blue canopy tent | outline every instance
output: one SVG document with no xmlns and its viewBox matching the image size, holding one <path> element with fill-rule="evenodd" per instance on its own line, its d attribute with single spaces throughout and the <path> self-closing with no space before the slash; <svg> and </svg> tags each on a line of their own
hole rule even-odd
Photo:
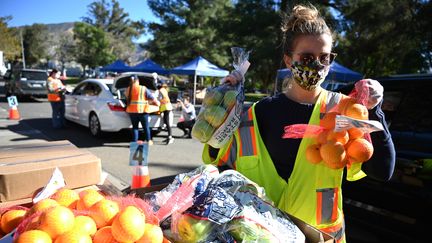
<svg viewBox="0 0 432 243">
<path fill-rule="evenodd" d="M 115 72 L 125 72 L 130 71 L 130 67 L 127 65 L 121 60 L 116 60 L 116 61 L 112 63 L 101 68 L 100 71 L 104 71 L 104 72 L 108 71 Z"/>
<path fill-rule="evenodd" d="M 169 72 L 161 66 L 150 59 L 147 59 L 142 62 L 130 68 L 131 71 L 147 72 L 151 73 L 155 72 L 159 74 L 168 74 Z"/>
<path fill-rule="evenodd" d="M 325 80 L 330 85 L 339 83 L 348 84 L 348 83 L 357 81 L 361 79 L 362 79 L 363 75 L 359 73 L 347 68 L 336 62 L 333 62 L 330 67 L 330 71 Z M 289 69 L 281 69 L 277 71 L 277 80 L 280 79 L 284 79 L 287 75 L 291 75 L 291 73 Z"/>
<path fill-rule="evenodd" d="M 186 75 L 194 75 L 194 86 L 193 99 L 193 103 L 195 106 L 196 96 L 195 98 L 196 92 L 196 88 L 197 76 L 225 77 L 230 73 L 226 70 L 222 69 L 211 63 L 203 57 L 200 56 L 183 65 L 174 68 L 169 71 L 173 74 Z"/>
</svg>

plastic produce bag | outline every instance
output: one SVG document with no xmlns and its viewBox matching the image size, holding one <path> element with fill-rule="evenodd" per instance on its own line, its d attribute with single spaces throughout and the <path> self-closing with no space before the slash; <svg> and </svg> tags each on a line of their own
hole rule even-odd
<svg viewBox="0 0 432 243">
<path fill-rule="evenodd" d="M 226 170 L 210 181 L 205 191 L 197 195 L 192 206 L 183 213 L 175 214 L 172 215 L 171 227 L 172 238 L 177 242 L 305 242 L 305 237 L 298 227 L 279 209 L 275 207 L 271 201 L 265 197 L 264 189 L 248 179 L 238 172 L 233 170 Z"/>
<path fill-rule="evenodd" d="M 238 80 L 242 80 L 234 86 L 227 84 L 223 84 L 208 91 L 204 97 L 203 104 L 192 130 L 192 136 L 203 143 L 207 143 L 213 147 L 218 148 L 222 147 L 230 138 L 240 124 L 240 117 L 243 109 L 244 95 L 244 76 L 250 64 L 248 60 L 249 56 L 249 52 L 237 47 L 231 48 L 234 60 L 233 65 L 235 70 L 231 73 Z"/>
</svg>

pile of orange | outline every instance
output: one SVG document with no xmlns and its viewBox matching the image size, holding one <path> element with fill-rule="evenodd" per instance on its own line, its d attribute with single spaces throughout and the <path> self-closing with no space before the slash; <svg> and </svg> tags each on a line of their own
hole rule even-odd
<svg viewBox="0 0 432 243">
<path fill-rule="evenodd" d="M 8 210 L 1 215 L 0 222 L 1 235 L 4 235 L 10 232 L 18 226 L 17 232 L 19 234 L 14 242 L 22 243 L 43 242 L 68 243 L 80 242 L 97 242 L 101 243 L 110 242 L 164 242 L 163 234 L 159 225 L 151 224 L 150 220 L 146 220 L 146 216 L 142 210 L 135 206 L 123 206 L 116 200 L 112 200 L 102 194 L 98 190 L 90 189 L 78 193 L 73 190 L 67 189 L 60 189 L 50 198 L 42 200 L 34 204 L 29 209 L 12 209 Z"/>
<path fill-rule="evenodd" d="M 328 167 L 334 169 L 339 169 L 343 168 L 349 163 L 362 163 L 370 159 L 373 153 L 373 146 L 369 141 L 363 138 L 364 134 L 360 129 L 352 128 L 344 131 L 336 132 L 334 130 L 336 122 L 335 121 L 336 115 L 342 115 L 361 120 L 368 120 L 368 111 L 366 107 L 360 104 L 357 104 L 355 99 L 348 97 L 344 97 L 338 105 L 337 111 L 326 113 L 320 121 L 320 126 L 325 129 L 316 137 L 316 143 L 309 145 L 306 150 L 306 157 L 309 162 L 316 164 L 323 162 Z"/>
</svg>

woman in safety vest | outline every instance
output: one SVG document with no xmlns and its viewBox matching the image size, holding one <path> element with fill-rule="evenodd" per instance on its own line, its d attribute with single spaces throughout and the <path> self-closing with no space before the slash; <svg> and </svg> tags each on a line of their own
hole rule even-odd
<svg viewBox="0 0 432 243">
<path fill-rule="evenodd" d="M 330 30 L 316 8 L 312 6 L 296 5 L 289 16 L 284 17 L 282 25 L 284 64 L 292 71 L 292 76 L 285 80 L 285 87 L 283 92 L 257 102 L 244 114 L 239 128 L 231 139 L 220 149 L 212 148 L 206 143 L 203 153 L 203 162 L 218 165 L 220 169 L 231 168 L 235 169 L 264 188 L 268 197 L 273 200 L 279 208 L 333 236 L 339 243 L 345 240 L 341 185 L 345 168 L 332 168 L 322 163 L 311 163 L 306 157 L 306 147 L 317 142 L 314 138 L 291 139 L 283 139 L 284 127 L 295 124 L 319 125 L 321 117 L 341 100 L 343 94 L 327 91 L 320 86 L 329 72 L 330 65 L 336 56 L 332 51 L 333 36 Z M 389 180 L 394 170 L 395 154 L 393 143 L 381 107 L 383 92 L 382 86 L 376 80 L 367 80 L 367 82 L 358 82 L 369 91 L 370 97 L 367 106 L 369 110 L 369 119 L 381 122 L 384 127 L 384 131 L 370 133 L 374 148 L 373 156 L 365 163 L 353 163 L 347 170 L 347 179 L 351 181 L 357 180 L 365 176 L 364 172 L 375 179 Z M 226 80 L 234 85 L 237 81 L 236 75 L 229 75 Z"/>
<path fill-rule="evenodd" d="M 162 83 L 159 88 L 159 96 L 158 96 L 160 103 L 160 107 L 159 111 L 162 113 L 163 117 L 163 121 L 166 126 L 168 133 L 168 137 L 166 141 L 166 144 L 170 144 L 174 142 L 174 138 L 172 137 L 172 133 L 171 126 L 169 122 L 170 115 L 172 115 L 172 109 L 173 109 L 168 93 L 168 85 L 163 80 Z"/>
<path fill-rule="evenodd" d="M 152 145 L 153 141 L 151 140 L 151 136 L 149 124 L 149 107 L 150 103 L 159 106 L 159 102 L 146 87 L 139 84 L 139 80 L 136 75 L 132 75 L 129 86 L 125 93 L 127 100 L 127 106 L 126 111 L 129 115 L 131 120 L 133 131 L 133 140 L 134 142 L 138 141 L 139 135 L 139 123 L 140 121 L 145 134 L 145 141 Z"/>
<path fill-rule="evenodd" d="M 48 91 L 47 98 L 51 105 L 52 109 L 52 124 L 54 128 L 65 128 L 65 120 L 64 118 L 65 112 L 64 93 L 66 89 L 65 86 L 60 79 L 60 74 L 57 69 L 53 69 L 50 73 L 47 82 L 46 86 Z"/>
</svg>

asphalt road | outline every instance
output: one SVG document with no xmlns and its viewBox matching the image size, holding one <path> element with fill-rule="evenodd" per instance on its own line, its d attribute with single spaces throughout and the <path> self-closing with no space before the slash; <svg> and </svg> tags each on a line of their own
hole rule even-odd
<svg viewBox="0 0 432 243">
<path fill-rule="evenodd" d="M 101 159 L 103 169 L 114 176 L 130 184 L 132 171 L 128 164 L 129 162 L 129 143 L 132 138 L 130 130 L 127 130 L 116 133 L 108 133 L 100 138 L 93 137 L 87 128 L 70 122 L 67 123 L 67 128 L 63 129 L 53 129 L 51 125 L 51 107 L 46 98 L 29 98 L 19 101 L 18 107 L 21 119 L 18 121 L 7 120 L 9 107 L 3 91 L 3 82 L 0 81 L 0 145 L 7 145 L 13 143 L 25 143 L 43 140 L 48 141 L 68 140 L 76 146 L 90 151 Z M 153 138 L 155 144 L 149 148 L 149 172 L 152 179 L 175 175 L 184 172 L 190 171 L 202 164 L 201 155 L 203 145 L 196 140 L 192 139 L 180 138 L 183 132 L 176 128 L 172 129 L 175 140 L 173 144 L 165 145 L 162 141 L 166 139 L 167 132 L 163 131 Z M 174 125 L 179 117 L 179 111 L 175 111 Z"/>
</svg>

